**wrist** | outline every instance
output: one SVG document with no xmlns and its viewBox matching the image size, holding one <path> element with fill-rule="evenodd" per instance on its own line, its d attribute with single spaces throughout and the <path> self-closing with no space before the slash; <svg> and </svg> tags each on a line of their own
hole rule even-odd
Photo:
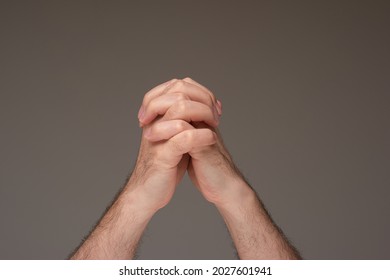
<svg viewBox="0 0 390 280">
<path fill-rule="evenodd" d="M 140 221 L 145 221 L 143 220 L 149 221 L 152 217 L 158 210 L 147 198 L 146 194 L 142 191 L 142 187 L 137 187 L 132 184 L 125 185 L 125 187 L 121 195 L 122 199 L 125 201 L 125 205 L 126 211 L 130 211 L 135 214 L 135 217 Z"/>
<path fill-rule="evenodd" d="M 225 188 L 226 190 L 223 195 L 219 200 L 214 202 L 216 207 L 221 210 L 229 210 L 233 211 L 251 203 L 256 197 L 256 195 L 252 188 L 240 177 L 237 177 L 229 181 Z"/>
</svg>

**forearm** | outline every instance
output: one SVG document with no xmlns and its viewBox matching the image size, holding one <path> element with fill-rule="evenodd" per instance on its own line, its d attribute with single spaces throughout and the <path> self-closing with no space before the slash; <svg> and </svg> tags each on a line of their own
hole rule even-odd
<svg viewBox="0 0 390 280">
<path fill-rule="evenodd" d="M 138 244 L 143 232 L 152 216 L 153 212 L 146 209 L 144 205 L 140 201 L 139 195 L 133 190 L 132 186 L 127 185 L 120 194 L 116 200 L 102 218 L 95 228 L 88 237 L 71 257 L 71 259 L 131 259 L 134 257 Z"/>
<path fill-rule="evenodd" d="M 298 252 L 289 243 L 279 228 L 275 225 L 260 201 L 256 194 L 244 181 L 236 183 L 236 192 L 227 203 L 216 205 L 224 220 L 227 226 L 237 250 L 240 259 L 300 259 Z"/>
</svg>

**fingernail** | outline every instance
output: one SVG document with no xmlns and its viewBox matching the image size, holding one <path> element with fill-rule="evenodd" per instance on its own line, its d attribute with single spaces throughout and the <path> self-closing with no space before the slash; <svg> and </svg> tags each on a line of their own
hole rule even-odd
<svg viewBox="0 0 390 280">
<path fill-rule="evenodd" d="M 215 106 L 213 112 L 216 123 L 217 126 L 219 124 L 219 120 L 220 116 L 218 112 L 216 107 Z"/>
<path fill-rule="evenodd" d="M 143 116 L 144 109 L 142 105 L 141 108 L 139 110 L 138 115 L 138 119 L 142 118 L 141 117 L 142 114 Z"/>
<path fill-rule="evenodd" d="M 144 121 L 145 117 L 144 119 L 145 115 L 145 111 L 144 108 L 141 112 L 139 120 L 142 122 L 144 122 Z"/>
<path fill-rule="evenodd" d="M 217 106 L 216 107 L 219 115 L 223 114 L 222 113 L 222 105 L 220 101 L 218 99 L 217 102 Z"/>
</svg>

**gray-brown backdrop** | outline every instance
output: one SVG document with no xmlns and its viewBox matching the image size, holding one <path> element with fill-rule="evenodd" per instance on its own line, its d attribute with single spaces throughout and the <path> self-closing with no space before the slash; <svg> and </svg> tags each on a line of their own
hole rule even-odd
<svg viewBox="0 0 390 280">
<path fill-rule="evenodd" d="M 275 220 L 305 257 L 311 259 L 390 259 L 389 240 L 390 182 L 389 121 L 390 11 L 388 1 L 311 1 L 0 1 L 0 259 L 64 259 L 76 247 L 123 184 L 135 161 L 141 132 L 138 127 L 137 112 L 144 93 L 152 87 L 169 79 L 189 76 L 209 87 L 222 102 L 224 109 L 221 132 L 237 164 L 260 195 Z M 205 202 L 186 177 L 170 204 L 153 218 L 145 234 L 139 253 L 140 259 L 232 259 L 234 255 L 230 239 L 222 220 L 213 206 Z"/>
</svg>

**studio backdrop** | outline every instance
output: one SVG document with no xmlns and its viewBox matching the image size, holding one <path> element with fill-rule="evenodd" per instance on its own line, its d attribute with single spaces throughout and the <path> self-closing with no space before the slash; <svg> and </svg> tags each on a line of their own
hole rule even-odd
<svg viewBox="0 0 390 280">
<path fill-rule="evenodd" d="M 237 165 L 264 203 L 273 218 L 306 259 L 390 259 L 389 241 L 390 153 L 389 148 L 390 6 L 388 1 L 248 1 L 0 1 L 0 259 L 65 259 L 74 250 L 100 217 L 133 168 L 139 148 L 141 130 L 138 125 L 137 113 L 144 94 L 154 86 L 170 79 L 190 77 L 206 86 L 223 102 L 223 113 L 220 128 L 225 143 Z M 235 259 L 235 251 L 223 221 L 215 207 L 204 200 L 186 176 L 169 205 L 154 216 L 143 237 L 138 253 L 139 259 Z"/>
</svg>

